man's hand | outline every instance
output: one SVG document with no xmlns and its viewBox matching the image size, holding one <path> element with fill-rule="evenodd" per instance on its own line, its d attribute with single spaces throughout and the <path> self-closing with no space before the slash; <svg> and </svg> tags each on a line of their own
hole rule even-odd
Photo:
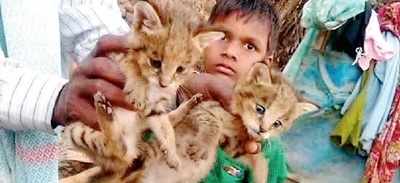
<svg viewBox="0 0 400 183">
<path fill-rule="evenodd" d="M 101 38 L 100 39 L 89 57 L 84 60 L 73 72 L 69 82 L 64 87 L 61 91 L 57 100 L 53 113 L 52 124 L 55 123 L 59 125 L 66 125 L 70 122 L 78 120 L 93 128 L 98 129 L 96 113 L 93 103 L 93 95 L 98 91 L 102 92 L 113 105 L 129 108 L 129 104 L 125 100 L 124 94 L 122 90 L 125 82 L 125 77 L 121 72 L 117 63 L 107 57 L 110 52 L 126 52 L 128 47 L 125 37 L 121 36 L 114 36 L 108 35 Z"/>
</svg>

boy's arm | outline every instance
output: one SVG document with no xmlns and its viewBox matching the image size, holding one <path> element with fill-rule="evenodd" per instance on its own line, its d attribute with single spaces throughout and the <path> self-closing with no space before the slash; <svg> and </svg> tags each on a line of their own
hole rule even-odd
<svg viewBox="0 0 400 183">
<path fill-rule="evenodd" d="M 50 123 L 56 99 L 60 90 L 67 81 L 59 77 L 34 71 L 26 68 L 19 67 L 7 58 L 6 60 L 4 57 L 0 60 L 0 128 L 3 128 L 15 130 L 27 130 L 32 129 L 52 132 L 51 123 Z"/>
<path fill-rule="evenodd" d="M 206 73 L 202 73 L 198 74 L 194 74 L 188 79 L 186 81 L 181 87 L 178 92 L 178 98 L 189 98 L 195 94 L 199 93 L 203 94 L 205 100 L 215 100 L 221 103 L 221 104 L 226 110 L 230 111 L 230 104 L 233 91 L 234 82 L 230 80 Z"/>
<path fill-rule="evenodd" d="M 202 73 L 200 74 L 193 74 L 181 87 L 178 91 L 178 100 L 182 101 L 194 95 L 195 94 L 200 93 L 204 95 L 205 100 L 215 100 L 221 103 L 225 110 L 231 111 L 230 106 L 233 94 L 234 82 L 231 80 L 221 77 L 207 73 Z M 258 153 L 261 149 L 261 144 L 254 141 L 248 141 L 245 145 L 245 149 L 247 153 L 252 154 Z"/>
</svg>

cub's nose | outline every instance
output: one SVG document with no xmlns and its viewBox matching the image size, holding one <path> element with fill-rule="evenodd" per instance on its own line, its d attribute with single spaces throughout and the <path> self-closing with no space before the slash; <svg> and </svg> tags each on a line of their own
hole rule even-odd
<svg viewBox="0 0 400 183">
<path fill-rule="evenodd" d="M 165 88 L 169 85 L 167 84 L 161 80 L 159 82 L 159 86 L 163 88 Z"/>
<path fill-rule="evenodd" d="M 263 133 L 267 132 L 267 130 L 260 126 L 259 130 L 260 128 L 260 131 L 258 132 Z"/>
<path fill-rule="evenodd" d="M 258 134 L 260 133 L 260 128 L 254 127 L 252 127 L 251 130 L 253 133 Z"/>
</svg>

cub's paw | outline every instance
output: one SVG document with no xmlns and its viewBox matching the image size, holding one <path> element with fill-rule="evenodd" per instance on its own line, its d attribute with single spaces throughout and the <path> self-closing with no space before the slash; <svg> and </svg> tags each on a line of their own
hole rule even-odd
<svg viewBox="0 0 400 183">
<path fill-rule="evenodd" d="M 112 106 L 111 104 L 101 92 L 97 92 L 94 96 L 94 104 L 97 112 L 101 117 L 105 117 L 107 119 L 112 119 L 112 115 L 113 111 Z"/>
</svg>

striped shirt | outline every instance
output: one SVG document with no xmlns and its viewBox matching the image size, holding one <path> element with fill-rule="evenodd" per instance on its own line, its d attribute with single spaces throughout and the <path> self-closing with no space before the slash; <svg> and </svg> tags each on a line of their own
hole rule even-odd
<svg viewBox="0 0 400 183">
<path fill-rule="evenodd" d="M 70 69 L 74 62 L 79 62 L 93 49 L 98 39 L 104 34 L 122 34 L 129 31 L 129 27 L 123 20 L 116 0 L 43 0 L 39 2 L 30 0 L 2 0 L 2 8 L 8 54 L 8 58 L 0 58 L 0 128 L 4 128 L 17 130 L 34 129 L 52 132 L 51 119 L 55 103 L 58 95 L 63 86 L 67 81 Z"/>
</svg>

